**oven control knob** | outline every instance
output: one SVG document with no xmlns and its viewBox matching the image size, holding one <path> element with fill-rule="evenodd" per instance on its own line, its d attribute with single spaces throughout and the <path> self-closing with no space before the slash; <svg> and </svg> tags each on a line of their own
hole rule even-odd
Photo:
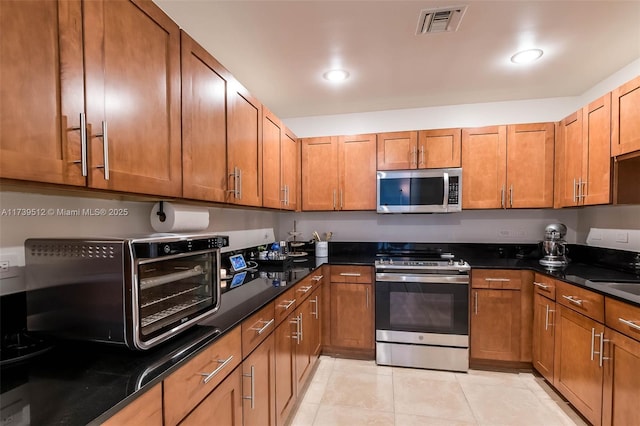
<svg viewBox="0 0 640 426">
<path fill-rule="evenodd" d="M 453 259 L 449 259 L 448 261 L 448 265 L 454 265 L 454 261 Z"/>
<path fill-rule="evenodd" d="M 390 259 L 388 260 L 388 264 L 393 265 L 393 261 L 394 260 Z"/>
<path fill-rule="evenodd" d="M 458 262 L 458 264 L 462 266 L 463 265 L 465 264 L 465 261 L 462 259 L 461 258 Z"/>
</svg>

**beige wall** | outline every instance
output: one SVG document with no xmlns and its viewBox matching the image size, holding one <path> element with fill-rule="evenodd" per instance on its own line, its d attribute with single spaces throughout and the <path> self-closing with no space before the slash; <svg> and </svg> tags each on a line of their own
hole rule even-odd
<svg viewBox="0 0 640 426">
<path fill-rule="evenodd" d="M 640 230 L 640 205 L 632 205 L 622 206 L 593 206 L 580 209 L 578 217 L 578 224 L 577 229 L 578 233 L 577 238 L 580 243 L 585 243 L 590 228 L 621 229 L 625 229 Z"/>
</svg>

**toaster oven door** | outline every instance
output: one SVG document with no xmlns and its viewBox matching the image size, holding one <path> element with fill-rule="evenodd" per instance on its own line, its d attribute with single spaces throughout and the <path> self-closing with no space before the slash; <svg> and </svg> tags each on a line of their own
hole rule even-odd
<svg viewBox="0 0 640 426">
<path fill-rule="evenodd" d="M 135 347 L 145 349 L 163 341 L 194 324 L 198 321 L 218 310 L 220 301 L 220 282 L 219 273 L 220 255 L 219 248 L 194 252 L 184 253 L 156 258 L 140 259 L 135 262 L 136 273 L 134 277 L 132 297 Z"/>
</svg>

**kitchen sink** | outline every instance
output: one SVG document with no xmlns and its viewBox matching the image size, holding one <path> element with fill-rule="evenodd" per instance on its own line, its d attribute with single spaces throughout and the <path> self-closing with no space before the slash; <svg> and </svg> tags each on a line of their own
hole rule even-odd
<svg viewBox="0 0 640 426">
<path fill-rule="evenodd" d="M 616 282 L 614 283 L 607 283 L 607 286 L 618 290 L 640 296 L 640 283 L 627 283 L 629 282 L 621 283 Z"/>
</svg>

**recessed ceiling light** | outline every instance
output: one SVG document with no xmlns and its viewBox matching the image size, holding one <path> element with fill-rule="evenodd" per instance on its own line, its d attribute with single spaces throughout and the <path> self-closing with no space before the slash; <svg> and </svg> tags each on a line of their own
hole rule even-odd
<svg viewBox="0 0 640 426">
<path fill-rule="evenodd" d="M 349 73 L 347 71 L 340 69 L 333 69 L 335 70 L 331 70 L 324 73 L 323 76 L 326 80 L 333 82 L 337 82 L 345 80 L 349 77 Z"/>
<path fill-rule="evenodd" d="M 540 49 L 529 49 L 518 52 L 511 57 L 511 60 L 513 63 L 520 64 L 532 63 L 538 59 L 543 55 L 543 51 Z"/>
</svg>

